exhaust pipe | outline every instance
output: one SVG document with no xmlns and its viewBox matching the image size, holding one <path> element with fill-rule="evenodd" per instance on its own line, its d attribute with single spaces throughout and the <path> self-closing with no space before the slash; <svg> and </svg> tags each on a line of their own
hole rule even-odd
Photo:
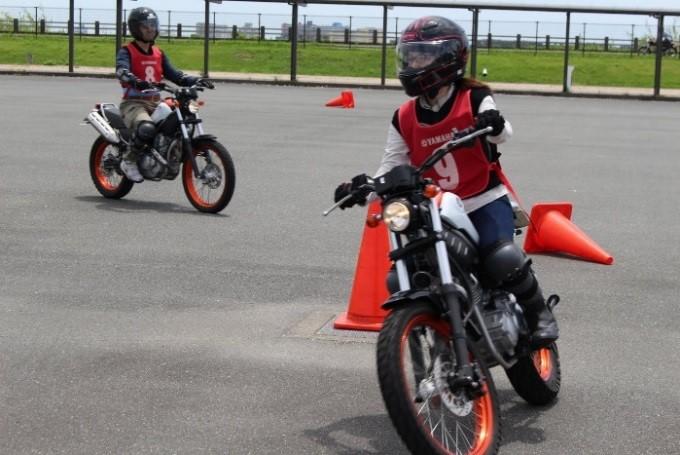
<svg viewBox="0 0 680 455">
<path fill-rule="evenodd" d="M 120 142 L 120 138 L 118 132 L 114 130 L 104 118 L 98 111 L 93 110 L 87 115 L 87 119 L 92 126 L 109 142 L 113 144 L 117 144 Z"/>
</svg>

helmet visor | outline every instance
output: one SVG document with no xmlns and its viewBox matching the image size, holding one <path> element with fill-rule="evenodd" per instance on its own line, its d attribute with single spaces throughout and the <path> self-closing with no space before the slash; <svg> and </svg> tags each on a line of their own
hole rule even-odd
<svg viewBox="0 0 680 455">
<path fill-rule="evenodd" d="M 139 22 L 139 26 L 141 31 L 145 32 L 147 31 L 155 33 L 158 31 L 159 25 L 158 19 L 155 15 Z"/>
<path fill-rule="evenodd" d="M 406 71 L 419 71 L 432 65 L 447 61 L 451 62 L 455 61 L 460 51 L 462 46 L 459 40 L 439 40 L 437 41 L 424 41 L 400 42 L 397 48 L 397 70 L 401 72 Z"/>
</svg>

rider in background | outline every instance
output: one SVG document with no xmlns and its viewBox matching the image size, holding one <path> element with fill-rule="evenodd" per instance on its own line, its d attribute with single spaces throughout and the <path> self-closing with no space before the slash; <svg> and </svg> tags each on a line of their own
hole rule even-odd
<svg viewBox="0 0 680 455">
<path fill-rule="evenodd" d="M 157 131 L 150 115 L 161 101 L 160 92 L 151 85 L 165 78 L 180 86 L 189 86 L 197 84 L 207 88 L 214 88 L 213 84 L 207 79 L 189 76 L 174 68 L 167 57 L 154 43 L 158 35 L 159 26 L 158 17 L 152 9 L 140 6 L 130 11 L 127 23 L 130 32 L 134 40 L 120 49 L 116 58 L 116 75 L 123 88 L 123 100 L 120 105 L 120 111 L 127 128 L 132 131 L 133 138 L 130 149 L 124 154 L 120 167 L 127 178 L 135 182 L 142 182 L 143 178 L 137 166 L 138 153 L 152 142 Z"/>
<path fill-rule="evenodd" d="M 499 112 L 489 87 L 477 81 L 464 77 L 468 54 L 468 44 L 465 32 L 459 25 L 443 17 L 429 16 L 415 20 L 404 31 L 397 46 L 399 77 L 407 95 L 413 97 L 395 111 L 389 130 L 384 154 L 376 176 L 382 175 L 396 166 L 408 164 L 419 167 L 436 148 L 449 140 L 453 129 L 463 130 L 470 127 L 484 128 L 490 125 L 493 129 L 485 140 L 476 140 L 469 146 L 446 156 L 425 174 L 445 191 L 455 192 L 463 201 L 467 213 L 479 233 L 479 245 L 482 268 L 486 275 L 495 285 L 513 293 L 525 312 L 532 334 L 532 343 L 536 346 L 546 345 L 558 338 L 557 322 L 548 306 L 531 267 L 531 261 L 513 241 L 515 228 L 513 211 L 498 159 L 497 145 L 512 137 L 512 127 Z M 352 182 L 339 185 L 335 193 L 336 202 L 358 189 L 368 179 L 364 173 L 353 178 Z M 359 192 L 340 207 L 345 208 L 366 202 L 367 192 Z M 391 278 L 389 288 L 395 287 Z"/>
</svg>

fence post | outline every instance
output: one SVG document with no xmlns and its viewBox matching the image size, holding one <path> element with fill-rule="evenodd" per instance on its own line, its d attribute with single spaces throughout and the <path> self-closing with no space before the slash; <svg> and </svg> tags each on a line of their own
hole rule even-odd
<svg viewBox="0 0 680 455">
<path fill-rule="evenodd" d="M 567 93 L 569 89 L 568 78 L 569 54 L 570 27 L 570 12 L 566 12 L 566 29 L 565 33 L 564 56 L 563 81 L 563 93 Z"/>
<path fill-rule="evenodd" d="M 607 52 L 609 51 L 609 38 L 607 35 L 604 39 L 604 51 Z"/>
<path fill-rule="evenodd" d="M 210 1 L 206 0 L 204 8 L 204 34 L 203 39 L 204 43 L 204 58 L 203 71 L 202 73 L 203 77 L 209 77 L 209 37 L 210 29 L 209 31 L 210 21 Z"/>
<path fill-rule="evenodd" d="M 664 28 L 664 15 L 660 15 L 656 17 L 658 22 L 657 26 L 656 47 L 655 76 L 654 81 L 654 96 L 660 96 L 661 77 L 662 63 L 663 51 L 662 47 Z"/>
<path fill-rule="evenodd" d="M 298 23 L 298 2 L 293 0 L 292 5 L 292 13 L 291 28 L 289 29 L 289 33 L 291 45 L 291 64 L 290 77 L 291 81 L 295 82 L 297 78 L 297 45 Z"/>
<path fill-rule="evenodd" d="M 517 34 L 516 39 L 516 47 L 517 49 L 521 49 L 521 34 Z"/>
<path fill-rule="evenodd" d="M 382 38 L 381 55 L 381 86 L 385 87 L 386 73 L 386 55 L 387 33 L 387 26 L 388 6 L 383 4 Z"/>
<path fill-rule="evenodd" d="M 474 78 L 476 77 L 477 69 L 478 40 L 479 11 L 479 9 L 472 9 L 473 16 L 472 31 L 472 52 L 470 65 L 470 69 L 471 77 Z"/>
<path fill-rule="evenodd" d="M 551 39 L 550 35 L 546 35 L 546 42 L 545 40 L 546 46 L 546 50 L 550 50 L 550 39 Z"/>
<path fill-rule="evenodd" d="M 74 46 L 74 19 L 74 0 L 70 0 L 69 5 L 68 38 L 69 62 L 69 73 L 74 73 L 74 57 L 75 53 Z"/>
</svg>

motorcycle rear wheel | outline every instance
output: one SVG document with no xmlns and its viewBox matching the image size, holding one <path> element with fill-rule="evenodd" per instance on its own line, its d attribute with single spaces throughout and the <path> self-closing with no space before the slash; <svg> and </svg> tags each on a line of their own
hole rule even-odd
<svg viewBox="0 0 680 455">
<path fill-rule="evenodd" d="M 95 141 L 92 146 L 90 155 L 89 166 L 90 174 L 94 184 L 99 193 L 106 198 L 119 199 L 127 195 L 133 187 L 134 183 L 125 177 L 120 170 L 117 163 L 120 157 L 111 155 L 117 155 L 117 148 L 100 135 Z"/>
<path fill-rule="evenodd" d="M 558 349 L 556 343 L 552 343 L 548 346 L 534 351 L 528 356 L 520 358 L 506 373 L 514 389 L 524 400 L 533 405 L 542 406 L 549 404 L 555 400 L 560 390 L 561 384 L 561 372 Z"/>
<path fill-rule="evenodd" d="M 218 213 L 228 205 L 233 195 L 235 184 L 235 170 L 231 156 L 223 145 L 213 140 L 205 140 L 194 144 L 193 152 L 201 177 L 196 178 L 194 174 L 191 159 L 187 156 L 184 160 L 182 174 L 182 181 L 186 196 L 194 207 L 201 212 Z"/>
<path fill-rule="evenodd" d="M 420 454 L 492 455 L 497 453 L 501 439 L 501 426 L 498 399 L 494 384 L 487 368 L 481 361 L 477 360 L 484 378 L 483 394 L 475 398 L 468 397 L 464 391 L 452 392 L 445 377 L 455 363 L 450 326 L 428 302 L 418 302 L 392 311 L 386 319 L 378 339 L 377 354 L 378 375 L 382 396 L 391 419 L 401 438 L 412 453 Z M 471 355 L 473 361 L 476 357 L 473 350 Z"/>
</svg>

